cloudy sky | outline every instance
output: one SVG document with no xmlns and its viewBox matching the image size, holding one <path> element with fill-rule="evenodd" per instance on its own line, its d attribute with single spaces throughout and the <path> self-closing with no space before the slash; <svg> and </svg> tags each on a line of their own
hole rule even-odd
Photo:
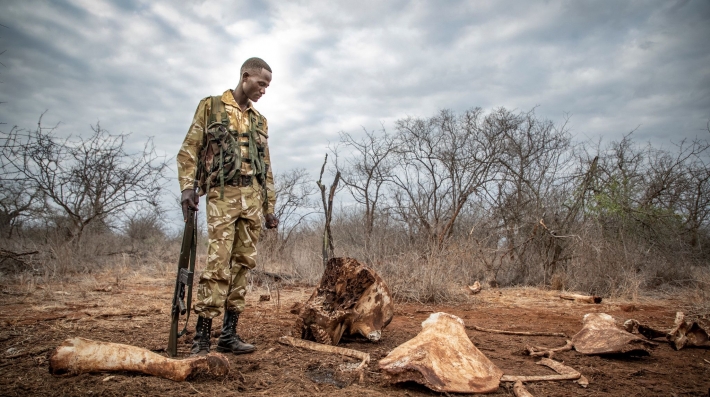
<svg viewBox="0 0 710 397">
<path fill-rule="evenodd" d="M 113 133 L 132 133 L 132 145 L 141 146 L 147 136 L 155 137 L 160 152 L 172 158 L 180 146 L 199 100 L 237 86 L 241 62 L 252 55 L 264 58 L 274 70 L 272 85 L 256 106 L 269 120 L 272 157 L 277 173 L 301 166 L 316 174 L 329 142 L 337 142 L 339 130 L 352 133 L 394 127 L 394 121 L 405 116 L 430 116 L 444 108 L 460 111 L 473 107 L 527 110 L 537 106 L 537 115 L 559 122 L 569 113 L 571 131 L 579 140 L 594 139 L 615 140 L 634 129 L 636 138 L 660 144 L 707 135 L 706 124 L 710 118 L 710 0 L 650 1 L 260 1 L 58 0 L 54 1 L 8 0 L 0 4 L 0 96 L 0 131 L 15 125 L 31 129 L 46 109 L 45 124 L 61 122 L 58 134 L 88 134 L 96 121 Z"/>
</svg>

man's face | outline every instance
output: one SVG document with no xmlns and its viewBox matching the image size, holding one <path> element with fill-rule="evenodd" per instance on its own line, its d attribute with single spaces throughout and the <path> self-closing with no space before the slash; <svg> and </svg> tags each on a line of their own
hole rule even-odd
<svg viewBox="0 0 710 397">
<path fill-rule="evenodd" d="M 263 68 L 258 71 L 252 69 L 245 71 L 242 75 L 242 88 L 247 98 L 254 102 L 256 102 L 264 95 L 267 87 L 269 87 L 272 77 L 272 73 Z"/>
</svg>

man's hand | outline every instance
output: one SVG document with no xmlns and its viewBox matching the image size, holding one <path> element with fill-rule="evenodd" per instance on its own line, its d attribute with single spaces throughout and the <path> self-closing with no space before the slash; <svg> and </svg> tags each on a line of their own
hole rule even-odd
<svg viewBox="0 0 710 397">
<path fill-rule="evenodd" d="M 279 221 L 279 219 L 273 214 L 266 214 L 265 217 L 265 227 L 268 229 L 272 229 L 278 227 Z"/>
<path fill-rule="evenodd" d="M 196 194 L 195 190 L 191 189 L 186 189 L 182 191 L 181 203 L 184 220 L 187 223 L 188 213 L 188 209 L 192 209 L 194 211 L 198 211 L 199 196 Z"/>
</svg>

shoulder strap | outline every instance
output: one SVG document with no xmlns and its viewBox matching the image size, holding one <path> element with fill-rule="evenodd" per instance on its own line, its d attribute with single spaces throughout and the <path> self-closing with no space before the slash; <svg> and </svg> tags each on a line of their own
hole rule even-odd
<svg viewBox="0 0 710 397">
<path fill-rule="evenodd" d="M 225 125 L 229 125 L 228 118 L 224 104 L 221 99 L 221 96 L 211 96 L 211 108 L 208 125 L 218 121 Z"/>
</svg>

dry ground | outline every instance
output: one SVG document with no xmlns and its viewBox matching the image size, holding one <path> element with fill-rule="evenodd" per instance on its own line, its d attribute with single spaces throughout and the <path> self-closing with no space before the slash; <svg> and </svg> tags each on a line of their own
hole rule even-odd
<svg viewBox="0 0 710 397">
<path fill-rule="evenodd" d="M 290 286 L 281 287 L 279 294 L 271 288 L 272 301 L 258 302 L 259 295 L 267 293 L 262 287 L 252 291 L 239 330 L 244 339 L 256 344 L 259 350 L 251 355 L 229 356 L 232 371 L 226 380 L 202 378 L 183 383 L 128 373 L 108 374 L 104 373 L 56 377 L 49 374 L 47 359 L 49 352 L 67 338 L 77 336 L 106 341 L 132 344 L 165 353 L 169 323 L 169 310 L 173 281 L 166 277 L 135 274 L 123 276 L 118 285 L 113 277 L 87 278 L 72 283 L 35 285 L 26 283 L 0 286 L 0 394 L 11 396 L 46 395 L 98 395 L 105 396 L 190 394 L 194 395 L 297 396 L 391 396 L 418 396 L 439 395 L 415 384 L 388 385 L 377 369 L 377 362 L 396 346 L 415 336 L 420 331 L 420 323 L 436 310 L 459 315 L 468 324 L 496 329 L 563 332 L 570 336 L 580 329 L 582 316 L 589 312 L 607 312 L 620 321 L 631 318 L 665 329 L 671 327 L 676 310 L 692 310 L 683 299 L 640 299 L 633 303 L 632 311 L 622 311 L 621 306 L 630 302 L 606 300 L 600 305 L 588 305 L 557 299 L 554 292 L 526 288 L 486 290 L 462 303 L 442 305 L 397 304 L 394 321 L 385 329 L 381 343 L 347 342 L 342 346 L 369 352 L 373 358 L 362 384 L 339 367 L 354 360 L 277 344 L 278 337 L 289 333 L 295 318 L 287 309 L 295 302 L 306 300 L 311 288 Z M 591 384 L 585 389 L 572 382 L 529 383 L 526 388 L 536 396 L 707 396 L 710 385 L 710 349 L 687 349 L 676 352 L 663 343 L 653 351 L 650 357 L 638 358 L 584 356 L 573 351 L 560 353 L 555 358 L 580 371 Z M 536 360 L 522 354 L 525 345 L 562 346 L 565 338 L 508 336 L 468 330 L 469 335 L 477 347 L 507 374 L 551 374 L 549 370 L 534 364 Z M 502 384 L 494 396 L 512 396 L 512 384 Z M 179 353 L 186 356 L 189 345 L 182 342 Z"/>
</svg>

